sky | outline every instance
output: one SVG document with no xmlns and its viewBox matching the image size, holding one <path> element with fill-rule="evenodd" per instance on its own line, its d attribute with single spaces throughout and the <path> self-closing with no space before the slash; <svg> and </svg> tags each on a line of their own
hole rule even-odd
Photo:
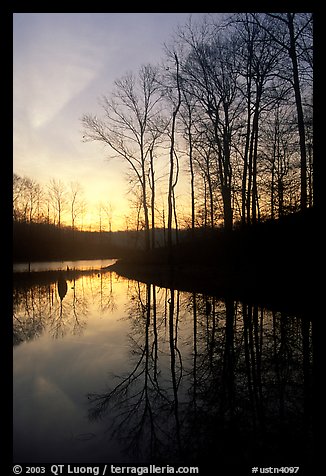
<svg viewBox="0 0 326 476">
<path fill-rule="evenodd" d="M 77 181 L 82 186 L 89 211 L 88 220 L 97 219 L 98 202 L 110 203 L 113 210 L 113 229 L 124 229 L 125 217 L 130 206 L 128 199 L 128 186 L 125 174 L 126 170 L 118 160 L 108 160 L 108 151 L 102 144 L 93 142 L 84 143 L 81 117 L 86 113 L 102 114 L 98 99 L 104 95 L 109 96 L 115 81 L 129 71 L 137 72 L 141 65 L 149 63 L 155 64 L 160 63 L 164 56 L 163 45 L 169 42 L 178 25 L 183 25 L 191 14 L 194 19 L 204 17 L 203 13 L 13 13 L 13 172 L 34 179 L 43 186 L 48 185 L 51 179 L 60 180 L 69 186 L 70 182 Z"/>
</svg>

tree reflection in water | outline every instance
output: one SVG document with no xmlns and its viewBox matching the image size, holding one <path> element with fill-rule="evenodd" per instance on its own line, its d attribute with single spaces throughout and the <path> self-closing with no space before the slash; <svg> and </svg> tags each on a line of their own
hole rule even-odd
<svg viewBox="0 0 326 476">
<path fill-rule="evenodd" d="M 86 318 L 88 314 L 89 296 L 84 287 L 85 281 L 92 280 L 96 275 L 100 284 L 93 290 L 93 299 L 98 303 L 102 311 L 106 309 L 113 310 L 115 306 L 112 285 L 112 278 L 111 273 L 105 273 L 108 279 L 109 288 L 104 294 L 103 287 L 103 275 L 94 271 L 84 272 L 73 271 L 67 272 L 53 272 L 37 273 L 21 277 L 15 277 L 13 291 L 13 335 L 14 345 L 38 338 L 47 329 L 54 338 L 63 338 L 68 332 L 77 335 L 82 333 L 86 325 Z"/>
<path fill-rule="evenodd" d="M 250 465 L 299 465 L 311 460 L 312 431 L 311 426 L 312 323 L 306 320 L 267 310 L 251 304 L 240 303 L 229 298 L 223 301 L 213 297 L 157 288 L 153 285 L 133 282 L 129 289 L 129 302 L 127 313 L 131 323 L 130 344 L 133 366 L 129 374 L 119 377 L 116 385 L 106 392 L 89 394 L 89 419 L 94 420 L 104 418 L 106 414 L 115 415 L 111 433 L 122 440 L 128 458 L 139 463 L 188 464 L 210 465 L 213 461 L 217 468 L 239 465 L 246 468 Z"/>
<path fill-rule="evenodd" d="M 103 310 L 128 321 L 130 358 L 128 363 L 122 348 L 123 367 L 131 369 L 126 373 L 111 378 L 100 388 L 92 389 L 87 401 L 90 421 L 103 419 L 112 437 L 122 443 L 126 462 L 210 466 L 212 462 L 217 471 L 237 465 L 243 468 L 254 466 L 301 466 L 312 459 L 312 321 L 306 318 L 292 317 L 284 313 L 264 309 L 256 305 L 195 293 L 187 293 L 132 281 L 124 281 L 116 297 L 112 283 L 112 273 L 65 274 L 66 292 L 59 292 L 57 274 L 48 274 L 31 281 L 14 283 L 14 345 L 34 339 L 47 331 L 54 339 L 70 334 L 82 334 L 87 322 L 87 317 L 95 308 L 99 316 Z M 123 308 L 122 312 L 116 312 L 117 297 Z"/>
</svg>

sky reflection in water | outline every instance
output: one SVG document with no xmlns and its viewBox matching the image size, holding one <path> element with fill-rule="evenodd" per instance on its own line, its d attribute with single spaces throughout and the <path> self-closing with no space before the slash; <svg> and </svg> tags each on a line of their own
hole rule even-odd
<svg viewBox="0 0 326 476">
<path fill-rule="evenodd" d="M 76 462 L 190 464 L 204 464 L 212 456 L 219 459 L 220 468 L 236 454 L 238 463 L 245 465 L 269 461 L 268 465 L 275 464 L 286 457 L 297 463 L 311 459 L 311 387 L 312 347 L 310 322 L 232 300 L 221 301 L 211 296 L 180 292 L 126 280 L 111 271 L 66 276 L 67 291 L 59 296 L 57 280 L 50 276 L 32 284 L 22 280 L 14 280 L 14 462 L 38 462 L 67 463 Z M 285 441 L 291 441 L 291 447 L 284 448 Z"/>
</svg>

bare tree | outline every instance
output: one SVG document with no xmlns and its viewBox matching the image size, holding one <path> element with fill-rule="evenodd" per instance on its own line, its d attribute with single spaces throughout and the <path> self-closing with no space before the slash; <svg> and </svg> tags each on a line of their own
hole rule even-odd
<svg viewBox="0 0 326 476">
<path fill-rule="evenodd" d="M 210 129 L 214 147 L 219 176 L 220 190 L 223 202 L 224 216 L 224 225 L 227 230 L 232 229 L 233 220 L 232 199 L 232 175 L 231 146 L 235 123 L 239 114 L 241 105 L 238 99 L 237 93 L 238 69 L 236 63 L 236 45 L 230 37 L 222 36 L 215 27 L 209 28 L 205 24 L 202 29 L 198 30 L 190 26 L 182 32 L 181 39 L 189 46 L 189 54 L 187 60 L 183 64 L 181 72 L 184 86 L 196 99 L 201 105 L 203 118 L 206 118 L 202 122 L 203 126 Z"/>
<path fill-rule="evenodd" d="M 180 69 L 179 60 L 176 51 L 172 53 L 174 65 L 173 66 L 174 70 L 169 75 L 170 80 L 172 80 L 172 84 L 168 88 L 170 101 L 172 105 L 171 120 L 170 126 L 168 132 L 170 142 L 169 151 L 169 171 L 168 194 L 168 207 L 167 230 L 167 241 L 170 252 L 170 259 L 172 259 L 172 227 L 173 215 L 176 223 L 175 189 L 178 179 L 179 170 L 178 159 L 175 146 L 177 117 L 181 104 L 181 98 Z M 174 95 L 174 90 L 176 91 Z"/>
<path fill-rule="evenodd" d="M 103 142 L 120 158 L 127 162 L 141 188 L 142 194 L 142 203 L 145 225 L 145 248 L 150 249 L 150 221 L 149 216 L 147 176 L 150 167 L 149 162 L 155 146 L 155 142 L 158 138 L 159 134 L 152 132 L 159 130 L 156 124 L 159 114 L 159 101 L 161 96 L 157 77 L 158 73 L 156 68 L 151 65 L 141 66 L 137 77 L 130 72 L 120 79 L 115 81 L 115 90 L 110 98 L 104 97 L 102 101 L 104 112 L 104 119 L 98 119 L 95 115 L 87 114 L 83 116 L 82 120 L 85 129 L 84 140 L 89 141 L 95 140 Z"/>
<path fill-rule="evenodd" d="M 13 177 L 13 218 L 18 221 L 23 218 L 22 217 L 22 207 L 23 209 L 22 202 L 22 198 L 24 193 L 25 187 L 25 183 L 24 179 L 20 176 L 14 172 Z"/>
<path fill-rule="evenodd" d="M 70 204 L 71 220 L 71 224 L 73 231 L 75 228 L 76 219 L 81 212 L 82 206 L 82 193 L 83 191 L 81 186 L 79 182 L 74 181 L 70 183 L 70 189 L 69 193 L 70 197 Z"/>
<path fill-rule="evenodd" d="M 236 131 L 236 137 L 233 143 L 233 147 L 243 160 L 242 174 L 241 211 L 242 223 L 256 222 L 260 217 L 259 191 L 258 186 L 259 148 L 261 144 L 260 127 L 264 124 L 277 102 L 289 100 L 289 86 L 279 74 L 281 63 L 279 49 L 275 45 L 267 31 L 256 22 L 252 21 L 251 15 L 247 13 L 240 13 L 232 16 L 227 26 L 234 28 L 234 36 L 237 46 L 237 66 L 239 70 L 238 87 L 241 100 L 244 105 Z"/>
<path fill-rule="evenodd" d="M 290 67 L 291 75 L 288 76 L 285 68 L 284 75 L 292 85 L 295 98 L 300 149 L 301 163 L 300 161 L 301 179 L 301 211 L 307 208 L 307 156 L 305 126 L 302 96 L 302 85 L 303 79 L 300 69 L 300 63 L 304 62 L 304 67 L 312 65 L 312 40 L 311 27 L 313 18 L 311 13 L 266 13 L 270 22 L 266 23 L 260 14 L 251 14 L 254 20 L 272 39 L 281 51 L 285 51 L 290 61 Z M 284 66 L 288 69 L 288 63 Z"/>
<path fill-rule="evenodd" d="M 67 201 L 67 195 L 66 188 L 64 184 L 61 180 L 51 179 L 49 187 L 49 191 L 53 206 L 57 214 L 57 224 L 60 229 L 61 226 L 62 215 L 66 207 Z"/>
<path fill-rule="evenodd" d="M 40 221 L 42 213 L 41 212 L 43 191 L 41 185 L 35 180 L 28 177 L 21 177 L 17 174 L 13 173 L 13 216 L 15 220 L 22 220 L 30 223 L 33 221 Z"/>
<path fill-rule="evenodd" d="M 181 88 L 182 92 L 182 101 L 180 114 L 181 120 L 183 124 L 183 135 L 186 141 L 187 145 L 187 153 L 189 161 L 190 182 L 191 204 L 191 229 L 194 230 L 195 226 L 195 180 L 194 157 L 194 149 L 196 141 L 196 129 L 195 124 L 198 119 L 197 108 L 196 102 L 193 96 L 183 88 Z"/>
<path fill-rule="evenodd" d="M 215 208 L 214 191 L 216 187 L 214 183 L 214 176 L 216 176 L 216 168 L 214 172 L 214 151 L 211 146 L 205 142 L 196 144 L 194 156 L 194 163 L 197 169 L 199 169 L 204 183 L 204 220 L 205 228 L 207 225 L 207 217 L 209 214 L 210 220 L 210 227 L 213 228 L 215 227 Z M 207 204 L 207 197 L 209 202 Z"/>
<path fill-rule="evenodd" d="M 112 232 L 112 221 L 114 208 L 111 203 L 107 202 L 109 203 L 102 203 L 102 208 L 104 212 L 107 219 L 108 225 L 108 231 L 111 232 Z"/>
<path fill-rule="evenodd" d="M 285 105 L 278 103 L 265 121 L 261 131 L 262 139 L 261 158 L 265 165 L 264 171 L 266 188 L 266 195 L 269 195 L 269 200 L 270 214 L 271 218 L 280 217 L 288 211 L 295 211 L 295 204 L 300 201 L 300 181 L 296 180 L 296 175 L 298 175 L 298 163 L 299 161 L 296 144 L 296 139 L 297 133 L 296 122 L 293 116 L 294 112 L 291 106 Z"/>
</svg>

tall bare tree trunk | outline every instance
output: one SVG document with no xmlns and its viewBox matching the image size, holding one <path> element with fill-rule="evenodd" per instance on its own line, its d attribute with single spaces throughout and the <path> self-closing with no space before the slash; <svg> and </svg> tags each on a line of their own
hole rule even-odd
<svg viewBox="0 0 326 476">
<path fill-rule="evenodd" d="M 297 113 L 298 128 L 300 147 L 300 157 L 301 155 L 300 165 L 301 197 L 300 202 L 302 211 L 307 208 L 307 165 L 306 148 L 305 131 L 303 110 L 299 78 L 297 54 L 296 51 L 296 43 L 293 20 L 294 20 L 294 14 L 288 13 L 287 16 L 290 39 L 289 54 L 292 62 L 293 72 L 293 83 Z"/>
<path fill-rule="evenodd" d="M 149 152 L 150 154 L 150 163 L 151 191 L 151 246 L 153 250 L 155 247 L 155 179 L 154 162 L 153 149 L 151 148 Z"/>
<path fill-rule="evenodd" d="M 177 116 L 181 103 L 181 92 L 179 80 L 179 62 L 178 58 L 176 54 L 174 54 L 176 65 L 176 77 L 178 96 L 177 103 L 173 112 L 172 117 L 171 137 L 170 152 L 170 167 L 169 178 L 168 201 L 168 215 L 167 234 L 168 246 L 170 254 L 170 262 L 172 259 L 172 232 L 173 206 L 173 200 L 174 178 L 174 165 L 175 143 L 175 136 L 176 120 Z"/>
</svg>

